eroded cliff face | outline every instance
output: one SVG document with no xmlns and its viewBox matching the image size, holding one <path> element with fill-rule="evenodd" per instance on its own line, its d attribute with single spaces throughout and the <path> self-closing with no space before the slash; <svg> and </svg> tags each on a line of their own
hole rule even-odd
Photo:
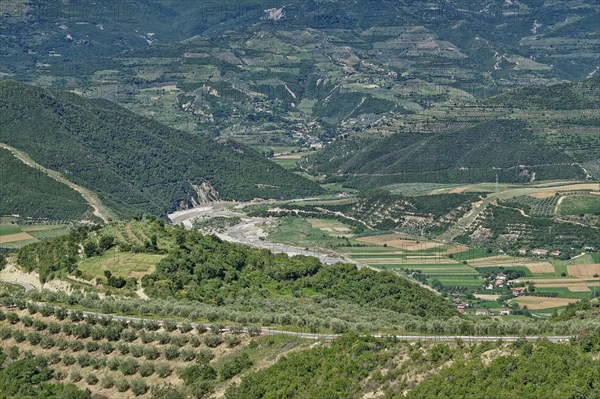
<svg viewBox="0 0 600 399">
<path fill-rule="evenodd" d="M 206 203 L 218 201 L 220 199 L 218 191 L 207 181 L 197 184 L 190 183 L 191 186 L 195 194 L 190 196 L 187 200 L 180 202 L 178 206 L 178 210 L 190 209 Z"/>
</svg>

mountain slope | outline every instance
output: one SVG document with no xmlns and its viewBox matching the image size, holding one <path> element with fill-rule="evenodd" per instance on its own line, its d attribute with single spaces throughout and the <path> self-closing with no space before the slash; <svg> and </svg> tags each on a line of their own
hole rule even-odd
<svg viewBox="0 0 600 399">
<path fill-rule="evenodd" d="M 23 217 L 76 220 L 92 217 L 92 210 L 79 193 L 56 181 L 44 173 L 28 166 L 19 160 L 8 150 L 0 147 L 0 180 L 1 184 L 0 209 L 0 215 L 12 215 L 17 214 Z"/>
<path fill-rule="evenodd" d="M 102 100 L 88 100 L 70 93 L 46 91 L 36 87 L 10 82 L 0 84 L 0 141 L 25 152 L 41 165 L 60 172 L 74 182 L 97 192 L 104 203 L 122 215 L 131 212 L 146 212 L 160 214 L 213 198 L 249 200 L 255 197 L 272 198 L 289 198 L 320 193 L 321 189 L 314 183 L 291 173 L 272 163 L 254 151 L 236 143 L 227 141 L 219 143 L 207 137 L 174 130 L 134 114 L 112 103 Z"/>
<path fill-rule="evenodd" d="M 406 119 L 400 123 L 387 125 L 387 129 L 399 132 L 391 135 L 382 135 L 381 129 L 372 129 L 336 142 L 309 158 L 307 166 L 312 172 L 327 175 L 330 180 L 344 180 L 349 186 L 368 187 L 406 182 L 452 182 L 495 181 L 512 182 L 557 179 L 587 178 L 587 164 L 599 160 L 597 127 L 600 123 L 597 111 L 600 79 L 594 78 L 582 82 L 543 87 L 522 89 L 475 104 L 448 104 Z"/>
</svg>

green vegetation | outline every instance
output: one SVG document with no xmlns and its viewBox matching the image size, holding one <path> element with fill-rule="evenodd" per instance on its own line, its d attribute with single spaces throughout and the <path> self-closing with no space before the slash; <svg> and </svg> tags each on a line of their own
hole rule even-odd
<svg viewBox="0 0 600 399">
<path fill-rule="evenodd" d="M 104 203 L 122 216 L 140 212 L 163 214 L 200 200 L 199 196 L 246 200 L 258 197 L 291 198 L 316 194 L 322 191 L 317 185 L 272 163 L 251 149 L 230 141 L 219 143 L 205 136 L 177 131 L 131 113 L 109 102 L 85 99 L 69 93 L 53 92 L 11 82 L 2 82 L 0 89 L 0 140 L 26 153 L 38 163 L 52 170 L 60 171 L 67 170 L 72 181 L 96 192 Z"/>
<path fill-rule="evenodd" d="M 558 212 L 561 215 L 570 215 L 589 214 L 600 215 L 600 195 L 576 195 L 574 196 L 568 196 L 563 199 L 559 207 Z"/>
<path fill-rule="evenodd" d="M 475 398 L 487 397 L 562 398 L 576 392 L 583 397 L 592 397 L 598 388 L 598 359 L 593 360 L 592 355 L 600 349 L 598 340 L 585 340 L 572 344 L 559 344 L 542 341 L 536 343 L 521 341 L 511 344 L 488 343 L 468 346 L 463 343 L 430 345 L 405 343 L 352 336 L 345 336 L 328 345 L 319 345 L 312 349 L 287 356 L 271 367 L 245 375 L 240 384 L 229 389 L 226 393 L 227 399 L 250 398 L 300 397 L 321 398 L 359 398 L 370 392 L 384 392 L 388 398 L 403 398 L 407 392 L 410 398 L 456 397 Z"/>
<path fill-rule="evenodd" d="M 92 217 L 91 208 L 85 201 L 78 192 L 54 180 L 42 172 L 27 166 L 11 154 L 8 150 L 0 148 L 0 167 L 2 183 L 2 197 L 0 201 L 0 215 L 12 215 L 16 214 L 22 217 L 76 220 Z M 0 234 L 8 234 L 6 230 L 2 229 Z"/>
<path fill-rule="evenodd" d="M 542 397 L 552 399 L 576 396 L 585 397 L 593 397 L 600 388 L 600 360 L 596 360 L 576 346 L 541 342 L 534 346 L 530 343 L 520 343 L 516 354 L 497 358 L 485 366 L 480 359 L 467 362 L 458 362 L 417 386 L 410 394 L 409 398 L 444 397 L 480 398 L 485 397 L 522 398 L 534 399 Z M 595 353 L 598 349 L 599 342 L 595 342 Z"/>
<path fill-rule="evenodd" d="M 470 243 L 474 241 L 492 242 L 498 247 L 515 250 L 521 247 L 556 249 L 562 250 L 561 256 L 567 259 L 569 255 L 573 256 L 578 254 L 585 246 L 600 247 L 600 237 L 597 233 L 597 229 L 584 225 L 558 221 L 545 217 L 525 217 L 518 209 L 492 205 L 479 215 L 468 231 L 464 235 L 457 237 L 458 242 Z M 487 235 L 482 237 L 474 233 L 479 228 L 484 228 L 491 232 Z"/>
<path fill-rule="evenodd" d="M 336 265 L 324 267 L 316 258 L 301 256 L 289 257 L 285 254 L 273 254 L 267 251 L 253 249 L 240 245 L 223 242 L 215 237 L 203 235 L 197 232 L 180 230 L 176 233 L 181 235 L 180 248 L 174 250 L 156 266 L 156 273 L 142 277 L 142 282 L 147 294 L 164 298 L 171 296 L 182 299 L 191 299 L 220 304 L 242 295 L 247 296 L 287 296 L 322 295 L 355 304 L 377 307 L 400 313 L 408 313 L 423 317 L 450 317 L 454 312 L 450 306 L 430 292 L 393 274 L 365 269 L 358 270 L 355 265 Z"/>
<path fill-rule="evenodd" d="M 73 384 L 50 384 L 46 382 L 52 378 L 52 372 L 44 358 L 36 357 L 12 362 L 0 370 L 0 398 L 3 399 L 43 399 L 89 399 L 91 396 L 89 391 L 85 392 L 78 390 Z M 0 360 L 4 360 L 1 348 L 0 350 Z"/>
</svg>

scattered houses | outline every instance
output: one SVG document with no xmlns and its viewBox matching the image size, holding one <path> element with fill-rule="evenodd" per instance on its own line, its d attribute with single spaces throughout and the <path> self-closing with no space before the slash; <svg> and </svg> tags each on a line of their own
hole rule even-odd
<svg viewBox="0 0 600 399">
<path fill-rule="evenodd" d="M 518 297 L 518 296 L 522 296 L 526 290 L 526 287 L 514 287 L 513 289 L 512 287 L 512 292 L 513 296 Z"/>
</svg>

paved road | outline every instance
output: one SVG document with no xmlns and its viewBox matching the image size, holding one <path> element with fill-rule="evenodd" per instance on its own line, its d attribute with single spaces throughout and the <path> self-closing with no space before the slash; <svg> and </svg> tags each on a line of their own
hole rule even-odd
<svg viewBox="0 0 600 399">
<path fill-rule="evenodd" d="M 459 340 L 471 342 L 495 342 L 499 340 L 507 342 L 512 342 L 521 339 L 525 339 L 531 341 L 535 341 L 539 339 L 547 339 L 553 342 L 565 342 L 570 340 L 573 336 L 476 336 L 454 335 L 447 336 L 441 335 L 379 335 L 372 335 L 377 338 L 394 337 L 399 340 L 414 341 L 430 341 L 449 342 Z M 279 335 L 294 336 L 299 338 L 317 340 L 333 340 L 341 335 L 335 334 L 325 334 L 298 332 L 263 328 L 259 331 L 261 335 Z M 113 320 L 124 320 L 128 322 L 137 322 L 144 321 L 145 319 L 126 316 L 111 315 L 93 312 L 83 312 L 85 317 L 112 317 Z M 159 320 L 146 319 L 147 321 L 157 322 L 162 325 L 165 321 Z M 190 323 L 191 326 L 195 328 L 200 324 L 197 323 Z M 176 326 L 180 326 L 184 323 L 178 322 Z M 227 327 L 222 331 L 228 331 L 231 329 Z M 244 327 L 243 332 L 249 332 Z"/>
<path fill-rule="evenodd" d="M 35 289 L 35 287 L 27 283 L 20 281 L 12 281 L 6 280 L 8 281 L 2 280 L 3 282 L 11 284 L 18 285 L 24 288 L 25 291 L 27 292 L 31 290 Z"/>
</svg>

